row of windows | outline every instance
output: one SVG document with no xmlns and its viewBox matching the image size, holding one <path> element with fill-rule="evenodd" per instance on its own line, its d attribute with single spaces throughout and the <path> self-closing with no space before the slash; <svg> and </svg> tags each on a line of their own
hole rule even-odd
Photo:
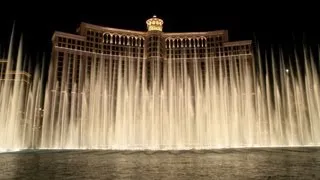
<svg viewBox="0 0 320 180">
<path fill-rule="evenodd" d="M 86 47 L 91 48 L 101 49 L 104 50 L 121 51 L 128 51 L 143 50 L 143 48 L 141 47 L 131 47 L 123 46 L 113 45 L 109 45 L 103 44 L 105 45 L 100 44 L 96 44 L 87 42 L 86 45 Z"/>
<path fill-rule="evenodd" d="M 69 54 L 67 52 L 68 56 L 67 55 L 68 60 L 66 66 L 68 67 L 69 73 L 78 73 L 80 72 L 76 72 L 81 68 L 77 68 L 82 64 L 82 65 L 86 64 L 89 67 L 94 63 L 92 58 L 91 56 L 87 56 L 87 58 L 84 56 Z M 120 59 L 115 58 L 113 59 L 104 59 L 103 63 L 104 63 L 106 68 L 109 67 L 110 62 L 112 65 L 113 63 L 113 67 L 118 68 L 118 65 L 115 64 L 121 63 L 123 67 L 124 65 L 128 66 L 135 67 L 136 67 L 139 63 L 141 68 L 144 63 L 151 63 L 151 61 L 147 62 L 142 62 L 138 63 L 138 61 L 127 61 L 130 59 L 125 59 L 121 61 L 118 60 Z M 64 54 L 63 52 L 59 52 L 58 59 L 58 69 L 63 68 L 64 58 Z M 97 57 L 95 61 L 96 66 L 99 66 L 99 63 L 101 63 L 101 58 Z M 163 64 L 166 62 L 162 61 L 160 61 L 155 63 L 156 64 Z M 198 61 L 196 63 L 204 64 L 204 61 Z M 87 63 L 81 63 L 81 59 L 85 62 Z M 92 69 L 88 68 L 85 68 L 89 71 Z M 220 61 L 219 61 L 215 61 L 213 62 L 220 63 Z M 195 63 L 191 61 L 189 63 L 193 64 Z M 237 58 L 233 58 L 234 61 Z M 179 65 L 179 62 L 177 62 L 177 65 Z M 62 69 L 59 71 L 62 72 Z"/>
<path fill-rule="evenodd" d="M 186 54 L 173 53 L 169 54 L 166 54 L 164 57 L 169 58 L 171 58 L 171 60 L 179 60 L 177 59 L 186 60 L 184 59 L 192 61 L 195 59 L 193 58 L 197 58 L 197 61 L 201 61 L 201 58 L 203 58 L 203 61 L 206 57 L 210 58 L 219 56 L 219 55 L 218 53 L 200 53 L 194 54 L 188 53 Z M 127 58 L 129 59 L 125 58 L 121 60 L 128 61 L 137 62 L 137 59 L 132 59 L 132 57 L 139 57 L 135 54 L 131 54 L 131 56 L 123 55 L 125 54 L 119 54 L 122 52 L 113 52 L 112 55 L 121 55 L 125 57 L 129 57 Z M 58 64 L 57 69 L 58 67 L 58 74 L 59 72 L 62 76 L 63 64 L 63 55 L 60 55 L 58 58 Z M 147 55 L 149 56 L 147 57 L 163 57 L 163 56 L 164 55 L 159 52 L 155 52 Z M 86 59 L 84 55 L 83 54 L 81 58 L 80 55 L 75 55 L 76 59 L 78 60 L 82 59 L 84 60 Z M 220 56 L 226 56 L 233 55 L 227 52 L 223 52 L 221 53 L 220 54 Z M 118 61 L 120 60 L 116 57 L 118 56 L 108 56 L 110 57 L 105 57 L 109 60 L 110 58 Z M 90 56 L 88 56 L 88 58 L 87 62 L 91 62 L 92 61 Z M 143 56 L 142 58 L 143 55 L 140 56 L 141 60 L 142 60 Z M 250 53 L 248 52 L 247 52 L 248 55 Z M 72 59 L 74 58 L 70 58 L 68 59 Z M 242 53 L 245 54 L 247 54 L 246 53 Z M 233 54 L 236 55 L 238 54 Z"/>
<path fill-rule="evenodd" d="M 117 64 L 121 62 L 124 66 L 125 64 L 132 67 L 138 66 L 136 65 L 140 64 L 141 67 L 142 65 L 142 64 L 146 63 L 165 64 L 169 62 L 165 61 L 140 61 L 128 59 L 124 59 L 120 60 L 116 58 L 106 59 L 103 58 L 103 63 L 108 67 L 110 63 L 115 63 Z M 75 64 L 77 66 L 82 64 L 82 65 L 86 64 L 89 66 L 90 66 L 95 63 L 98 66 L 102 59 L 98 57 L 93 61 L 94 58 L 90 57 L 92 56 L 87 56 L 86 60 L 85 58 L 83 59 L 78 56 L 76 59 L 70 57 L 68 67 L 71 63 L 71 65 Z M 219 58 L 213 59 L 209 59 L 209 63 L 213 62 L 218 63 L 222 62 L 226 62 L 230 60 L 232 61 L 237 60 L 240 58 L 241 60 L 241 57 L 235 57 L 233 58 L 225 58 L 221 59 Z M 196 63 L 202 63 L 207 62 L 206 59 L 199 59 L 199 61 L 187 61 L 187 63 L 195 64 Z M 182 63 L 183 65 L 184 61 L 175 61 L 177 65 L 181 63 Z M 73 65 L 71 69 L 74 69 Z M 243 60 L 248 60 L 247 58 Z M 118 66 L 115 67 L 118 68 Z"/>
<path fill-rule="evenodd" d="M 58 46 L 67 48 L 80 50 L 84 51 L 85 50 L 89 52 L 95 52 L 99 53 L 117 55 L 122 54 L 120 55 L 127 54 L 131 54 L 125 52 L 134 52 L 134 54 L 140 50 L 140 54 L 143 55 L 143 48 L 137 48 L 133 47 L 129 49 L 127 48 L 129 47 L 117 46 L 111 46 L 96 44 L 91 43 L 87 43 L 87 47 L 72 45 L 68 44 L 64 44 L 58 43 Z M 216 53 L 223 52 L 227 51 L 237 53 L 245 53 L 243 52 L 249 53 L 251 47 L 247 46 L 241 46 L 223 47 L 223 49 L 220 45 L 220 47 L 204 48 L 195 48 L 197 49 L 191 48 L 180 48 L 175 50 L 169 49 L 167 49 L 167 53 L 169 54 L 169 52 L 174 53 L 182 53 L 186 52 L 187 54 L 189 53 L 193 53 L 194 50 L 200 50 L 200 52 L 203 51 L 202 53 L 206 52 L 204 51 L 206 50 L 210 52 L 210 50 L 215 50 Z M 154 46 L 153 45 L 153 49 L 152 46 L 148 49 L 149 52 L 158 50 L 158 48 Z M 123 52 L 125 53 L 121 53 L 113 52 L 111 51 L 116 51 Z"/>
<path fill-rule="evenodd" d="M 189 58 L 200 58 L 211 57 L 224 56 L 237 55 L 246 54 L 250 54 L 250 53 L 249 49 L 248 51 L 244 51 L 240 53 L 232 52 L 231 53 L 227 52 L 220 52 L 206 53 L 202 53 L 190 54 L 192 53 L 184 54 L 176 53 L 166 54 L 166 57 L 169 58 L 182 58 L 180 59 Z"/>
<path fill-rule="evenodd" d="M 188 58 L 193 58 L 195 54 L 198 57 L 204 57 L 208 56 L 208 57 L 220 55 L 224 56 L 242 54 L 250 54 L 250 49 L 246 48 L 240 48 L 237 50 L 232 50 L 232 48 L 228 48 L 228 50 L 216 49 L 216 51 L 210 51 L 210 49 L 197 49 L 177 50 L 167 50 L 166 52 L 166 56 L 169 57 L 169 56 L 175 58 L 183 58 L 187 57 Z M 115 55 L 119 55 L 127 57 L 143 57 L 144 53 L 143 49 L 133 49 L 129 51 L 123 51 L 123 49 L 118 47 L 112 47 L 113 51 L 111 50 L 105 50 L 104 53 L 106 54 Z M 164 54 L 159 49 L 155 48 L 150 48 L 148 52 L 152 53 L 153 55 L 154 56 Z M 58 62 L 62 63 L 63 62 L 64 54 L 63 52 L 59 52 L 58 55 Z M 58 67 L 62 68 L 63 64 L 58 63 Z M 76 59 L 80 59 L 80 55 L 76 55 Z M 84 54 L 82 58 L 84 59 Z"/>
<path fill-rule="evenodd" d="M 105 34 L 104 37 L 103 42 L 108 43 L 118 44 L 125 45 L 132 45 L 136 44 L 138 47 L 138 44 L 144 44 L 144 39 L 140 38 L 131 37 L 123 36 L 115 36 L 113 39 L 111 35 Z M 212 43 L 217 44 L 215 43 L 220 43 L 223 41 L 212 41 L 204 39 L 167 39 L 166 42 L 167 46 L 180 46 L 184 45 L 187 46 L 187 45 L 191 46 L 199 44 L 205 44 Z M 58 42 L 67 44 L 82 45 L 83 45 L 83 41 L 79 40 L 71 39 L 63 37 L 58 37 Z M 92 42 L 102 42 L 100 36 L 98 37 L 93 37 L 87 36 L 87 41 Z M 160 41 L 160 37 L 150 37 L 149 42 L 156 42 Z"/>
<path fill-rule="evenodd" d="M 231 46 L 225 47 L 224 47 L 222 43 L 216 43 L 211 45 L 205 44 L 182 44 L 174 45 L 166 44 L 166 48 L 171 49 L 185 49 L 189 48 L 192 49 L 196 47 L 199 48 L 216 48 L 223 47 L 229 49 L 250 48 L 250 45 Z"/>
<path fill-rule="evenodd" d="M 82 45 L 76 45 L 70 44 L 58 43 L 58 47 L 63 47 L 73 49 L 82 50 L 86 49 L 86 51 L 94 52 L 93 51 L 93 49 L 111 50 L 114 51 L 126 51 L 128 50 L 135 51 L 135 49 L 138 49 L 143 50 L 143 48 L 135 47 L 129 47 L 113 45 L 105 45 L 91 43 L 87 42 L 86 44 L 86 48 Z M 227 47 L 219 46 L 208 48 L 205 47 L 201 48 L 177 48 L 177 50 L 181 50 L 179 51 L 185 50 L 204 49 L 210 50 L 211 49 L 218 49 L 221 51 L 227 51 L 225 50 L 234 51 L 247 49 L 251 49 L 249 45 L 244 45 L 242 46 L 231 46 Z M 153 50 L 150 48 L 157 49 L 158 49 L 158 45 L 160 45 L 155 43 L 151 45 L 153 46 L 149 46 L 149 50 Z"/>
<path fill-rule="evenodd" d="M 192 38 L 185 37 L 187 38 L 183 38 L 169 39 L 167 39 L 171 41 L 176 40 L 182 40 L 182 39 L 186 40 L 201 39 L 199 38 L 206 39 L 208 41 L 223 41 L 223 37 L 220 35 L 211 35 L 207 36 L 198 38 L 190 37 Z M 125 37 L 136 38 L 136 37 L 124 36 L 125 35 L 111 34 L 99 32 L 96 32 L 92 30 L 88 29 L 86 33 L 87 36 L 96 37 L 101 37 L 107 35 L 111 37 L 111 38 L 118 37 Z M 152 40 L 157 40 L 158 37 L 157 36 L 153 36 L 149 38 Z M 141 37 L 137 37 L 138 38 L 143 38 Z"/>
<path fill-rule="evenodd" d="M 234 53 L 234 54 L 226 52 L 216 53 L 215 52 L 211 53 L 202 53 L 190 54 L 192 53 L 184 54 L 175 53 L 167 54 L 161 54 L 161 52 L 153 52 L 148 54 L 147 56 L 148 58 L 152 57 L 156 57 L 154 58 L 158 59 L 158 57 L 165 57 L 172 60 L 178 60 L 176 59 L 186 60 L 184 59 L 188 60 L 193 61 L 195 57 L 197 61 L 201 61 L 201 58 L 205 59 L 206 57 L 210 58 L 210 60 L 214 57 L 218 57 L 220 56 L 227 57 L 231 55 L 238 56 L 236 55 L 246 54 L 250 54 L 249 51 L 248 52 L 238 53 L 239 54 Z M 109 56 L 106 58 L 114 58 L 118 60 L 119 60 L 118 55 L 119 55 L 124 57 L 123 60 L 128 61 L 136 61 L 139 59 L 131 59 L 134 58 L 139 58 L 139 56 L 141 61 L 144 58 L 142 53 L 141 55 L 134 53 L 130 54 L 130 56 L 126 54 L 121 54 L 121 52 L 111 52 L 111 54 L 109 54 L 113 56 Z M 63 64 L 63 57 L 59 56 L 61 57 L 58 57 L 58 67 L 57 67 L 59 72 L 62 72 Z M 77 55 L 78 57 L 75 59 L 80 59 L 80 57 L 81 56 Z M 82 57 L 82 59 L 85 59 L 85 57 Z M 125 58 L 126 57 L 130 58 L 129 59 Z"/>
<path fill-rule="evenodd" d="M 172 45 L 166 44 L 166 46 L 165 47 L 169 49 L 178 49 L 193 48 L 214 48 L 223 46 L 223 44 L 221 43 L 215 43 L 211 44 L 205 43 L 201 43 L 203 44 L 184 44 Z"/>
<path fill-rule="evenodd" d="M 108 44 L 114 44 L 128 46 L 144 47 L 144 38 L 140 37 L 138 37 L 122 36 L 118 35 L 104 34 L 103 37 L 102 42 Z M 96 41 L 97 43 L 97 39 L 96 37 Z"/>
<path fill-rule="evenodd" d="M 88 47 L 103 48 L 115 47 L 117 46 L 125 48 L 130 44 L 123 43 L 125 44 L 121 44 L 120 42 L 113 45 L 109 45 L 92 42 L 93 41 L 86 42 L 78 40 L 65 38 L 63 37 L 58 37 L 58 45 L 59 47 L 63 47 L 81 50 L 83 50 L 85 45 Z M 165 48 L 182 48 L 203 47 L 207 47 L 209 46 L 208 45 L 204 39 L 197 41 L 192 41 L 187 40 L 175 41 L 168 40 L 167 39 Z M 156 41 L 151 40 L 148 42 L 148 46 L 162 46 L 162 42 Z M 132 46 L 132 44 L 134 49 L 134 44 L 139 44 L 140 41 L 143 41 L 143 39 L 130 39 L 129 37 L 128 41 L 132 41 L 133 42 L 129 45 Z M 222 46 L 222 44 L 216 42 L 208 47 L 216 47 Z M 233 46 L 233 49 L 245 47 L 243 46 Z M 157 37 L 149 37 L 152 38 L 159 38 Z M 138 47 L 144 47 L 139 45 Z M 250 45 L 245 45 L 248 46 Z"/>
<path fill-rule="evenodd" d="M 83 50 L 85 49 L 83 45 L 78 45 L 68 44 L 62 43 L 58 43 L 58 47 L 68 48 L 73 49 L 85 51 Z"/>
<path fill-rule="evenodd" d="M 227 47 L 209 48 L 201 48 L 179 49 L 167 49 L 167 54 L 195 54 L 195 53 L 199 54 L 203 54 L 213 52 L 219 53 L 220 52 L 225 53 L 225 52 L 234 54 L 235 53 L 248 53 L 252 50 L 247 46 L 238 46 L 236 47 Z"/>
<path fill-rule="evenodd" d="M 162 43 L 158 42 L 148 42 L 148 46 L 146 47 L 161 47 L 162 45 Z"/>
<path fill-rule="evenodd" d="M 94 32 L 90 30 L 88 31 L 87 32 L 87 41 L 91 42 L 96 43 L 102 42 L 108 44 L 116 44 L 128 46 L 128 45 L 133 46 L 143 47 L 144 43 L 144 38 L 142 37 L 134 37 L 117 35 L 107 34 L 103 34 L 99 32 Z M 224 40 L 221 36 L 212 36 L 214 37 L 198 38 L 188 38 L 170 39 L 166 39 L 166 47 L 202 47 L 209 45 L 220 43 Z M 159 41 L 161 37 L 152 36 L 147 40 L 152 41 Z M 64 38 L 63 42 L 66 42 Z M 69 42 L 73 44 L 75 43 L 71 42 Z"/>
<path fill-rule="evenodd" d="M 188 38 L 170 39 L 172 38 L 166 39 L 166 47 L 172 48 L 177 47 L 202 47 L 215 44 L 219 44 L 223 42 L 221 35 L 216 37 L 202 38 Z"/>
<path fill-rule="evenodd" d="M 103 48 L 106 49 L 112 48 L 112 50 L 118 50 L 113 47 L 123 48 L 122 51 L 128 50 L 128 45 L 130 49 L 133 48 L 143 48 L 144 46 L 144 39 L 141 37 L 136 37 L 124 36 L 107 34 L 103 34 L 99 32 L 96 32 L 89 30 L 87 32 L 87 40 L 90 41 L 86 43 L 87 49 L 86 47 L 86 51 L 93 52 L 108 54 L 110 54 L 104 50 L 99 50 Z M 113 55 L 120 54 L 118 53 L 113 53 Z M 100 44 L 103 43 L 105 44 Z"/>
<path fill-rule="evenodd" d="M 84 41 L 80 40 L 78 40 L 62 37 L 58 37 L 58 43 L 63 44 L 75 45 L 84 46 Z"/>
<path fill-rule="evenodd" d="M 93 30 L 88 30 L 87 32 L 87 36 L 91 36 L 102 37 L 102 33 L 91 31 Z"/>
<path fill-rule="evenodd" d="M 209 56 L 216 55 L 214 56 L 222 55 L 220 56 L 235 55 L 246 54 L 250 54 L 251 52 L 248 48 L 247 50 L 241 51 L 211 51 L 203 52 L 199 51 L 187 53 L 171 51 L 166 53 L 167 56 L 172 56 L 179 55 L 181 57 L 187 56 L 187 57 L 191 56 L 190 57 L 203 55 L 205 58 L 205 56 Z"/>
<path fill-rule="evenodd" d="M 172 52 L 181 52 L 179 53 L 185 52 L 187 53 L 191 51 L 197 51 L 201 50 L 205 52 L 206 51 L 215 51 L 217 52 L 222 51 L 220 52 L 229 51 L 233 51 L 237 52 L 240 51 L 244 51 L 251 50 L 251 47 L 248 45 L 244 45 L 240 46 L 227 46 L 229 47 L 221 46 L 210 47 L 194 48 L 171 48 L 167 49 L 167 52 L 171 51 Z"/>
</svg>

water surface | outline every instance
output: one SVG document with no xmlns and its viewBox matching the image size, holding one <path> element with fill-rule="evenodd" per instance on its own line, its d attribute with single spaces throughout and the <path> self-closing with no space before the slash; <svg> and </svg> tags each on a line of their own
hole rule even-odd
<svg viewBox="0 0 320 180">
<path fill-rule="evenodd" d="M 5 153 L 0 154 L 0 179 L 140 179 L 211 179 L 320 179 L 320 148 L 289 148 L 285 149 L 273 148 L 266 148 L 264 149 L 231 149 L 208 151 L 164 151 L 160 152 L 146 151 L 95 151 L 73 150 L 46 150 Z"/>
</svg>

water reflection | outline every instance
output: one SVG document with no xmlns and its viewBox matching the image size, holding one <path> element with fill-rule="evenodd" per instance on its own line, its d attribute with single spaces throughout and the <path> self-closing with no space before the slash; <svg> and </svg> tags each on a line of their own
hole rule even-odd
<svg viewBox="0 0 320 180">
<path fill-rule="evenodd" d="M 34 151 L 15 153 L 6 153 L 0 155 L 0 179 L 10 179 L 14 178 L 21 179 L 64 179 L 67 177 L 73 179 L 176 179 L 280 179 L 288 179 L 292 178 L 305 179 L 315 179 L 320 178 L 320 149 L 312 148 L 303 149 L 299 148 L 292 149 L 266 149 L 236 150 L 203 151 L 165 152 L 141 152 L 121 151 L 117 152 L 111 151 Z"/>
</svg>

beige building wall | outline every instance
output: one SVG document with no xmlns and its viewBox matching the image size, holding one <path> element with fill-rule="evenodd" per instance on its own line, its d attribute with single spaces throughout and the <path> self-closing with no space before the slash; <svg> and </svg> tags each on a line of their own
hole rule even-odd
<svg viewBox="0 0 320 180">
<path fill-rule="evenodd" d="M 142 72 L 136 76 L 142 77 L 144 73 L 150 83 L 154 78 L 163 78 L 159 76 L 155 73 L 162 74 L 166 71 L 166 63 L 177 63 L 177 65 L 185 60 L 188 62 L 188 68 L 191 75 L 192 73 L 195 58 L 203 74 L 206 70 L 204 64 L 209 62 L 215 64 L 218 74 L 221 64 L 221 60 L 225 65 L 231 62 L 240 66 L 253 64 L 252 59 L 252 40 L 229 42 L 228 31 L 224 30 L 205 32 L 195 32 L 167 33 L 162 31 L 164 22 L 155 16 L 147 20 L 147 31 L 143 32 L 105 27 L 86 23 L 81 23 L 76 35 L 62 32 L 55 32 L 52 38 L 52 60 L 53 66 L 49 83 L 52 88 L 59 86 L 60 91 L 71 91 L 74 84 L 82 89 L 83 85 L 84 79 L 91 76 L 93 68 L 97 67 L 100 62 L 104 64 L 105 81 L 108 83 L 114 82 L 114 79 L 118 77 L 118 72 L 119 64 L 129 60 L 133 61 L 132 66 Z M 145 66 L 142 62 L 146 62 Z"/>
</svg>

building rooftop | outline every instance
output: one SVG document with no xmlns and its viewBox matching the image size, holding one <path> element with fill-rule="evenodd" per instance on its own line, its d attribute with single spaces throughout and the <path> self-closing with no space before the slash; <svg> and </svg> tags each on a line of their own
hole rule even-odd
<svg viewBox="0 0 320 180">
<path fill-rule="evenodd" d="M 53 35 L 52 40 L 57 36 L 64 37 L 81 40 L 85 40 L 85 34 L 84 30 L 86 29 L 90 29 L 94 31 L 107 32 L 110 34 L 119 35 L 128 35 L 140 37 L 146 36 L 149 32 L 162 32 L 164 37 L 181 38 L 186 38 L 196 36 L 221 35 L 226 37 L 225 38 L 227 41 L 228 37 L 228 31 L 226 30 L 216 30 L 212 31 L 196 32 L 163 32 L 163 28 L 164 22 L 163 20 L 154 15 L 153 17 L 146 20 L 146 23 L 147 27 L 146 31 L 139 31 L 123 29 L 115 28 L 92 24 L 84 22 L 81 22 L 79 27 L 77 30 L 78 36 L 77 34 L 73 34 L 61 32 L 59 31 L 55 31 Z"/>
<path fill-rule="evenodd" d="M 145 35 L 149 32 L 147 31 L 140 31 L 121 29 L 108 27 L 104 26 L 96 25 L 84 22 L 81 22 L 80 27 L 81 28 L 93 29 L 94 30 L 111 32 L 120 33 L 128 33 L 140 35 Z M 214 34 L 223 34 L 229 32 L 226 30 L 216 30 L 212 31 L 194 32 L 163 32 L 165 36 L 166 35 L 197 35 Z"/>
<path fill-rule="evenodd" d="M 31 74 L 26 72 L 22 70 L 18 71 L 14 70 L 4 71 L 1 72 L 1 67 L 0 70 L 0 74 L 4 75 L 3 74 L 17 75 L 21 75 L 26 77 L 29 78 L 31 77 Z M 6 65 L 7 61 L 8 63 L 7 59 L 0 59 L 0 66 L 4 64 Z"/>
</svg>

